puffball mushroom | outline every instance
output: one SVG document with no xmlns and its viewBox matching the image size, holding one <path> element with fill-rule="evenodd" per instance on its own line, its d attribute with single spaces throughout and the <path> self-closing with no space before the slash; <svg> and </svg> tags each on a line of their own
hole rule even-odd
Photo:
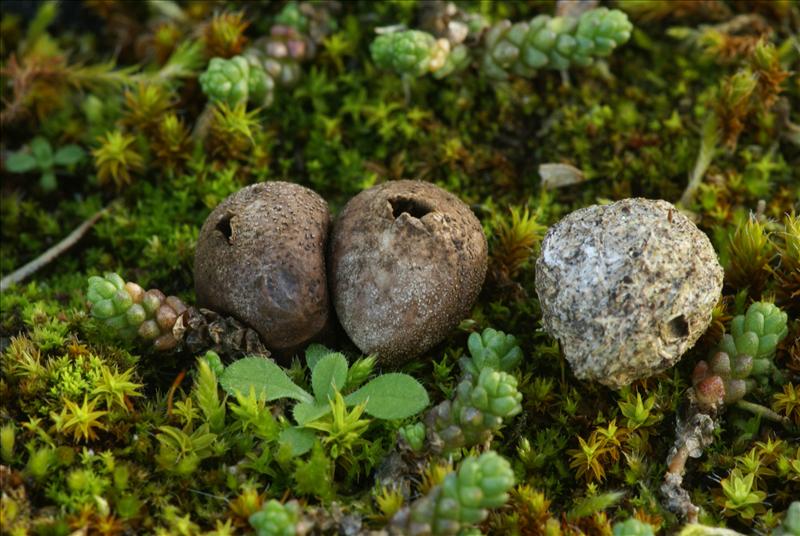
<svg viewBox="0 0 800 536">
<path fill-rule="evenodd" d="M 288 350 L 309 341 L 322 331 L 327 322 L 330 308 L 327 285 L 325 252 L 330 224 L 330 217 L 327 202 L 309 188 L 286 182 L 267 182 L 248 186 L 229 196 L 211 212 L 200 231 L 195 256 L 194 274 L 197 299 L 200 305 L 237 318 L 257 331 L 266 347 L 274 351 Z"/>
<path fill-rule="evenodd" d="M 332 298 L 340 323 L 350 338 L 364 353 L 375 354 L 385 364 L 401 364 L 435 346 L 468 314 L 481 289 L 487 268 L 487 243 L 480 223 L 468 206 L 455 196 L 432 184 L 418 181 L 403 180 L 385 183 L 361 192 L 345 206 L 333 229 L 329 270 Z"/>
<path fill-rule="evenodd" d="M 536 266 L 536 290 L 540 300 L 545 330 L 560 341 L 565 355 L 578 378 L 596 380 L 615 389 L 673 366 L 697 340 L 711 322 L 711 313 L 721 294 L 723 272 L 709 238 L 667 201 L 636 198 L 622 200 L 606 206 L 593 205 L 573 212 L 548 230 Z"/>
</svg>

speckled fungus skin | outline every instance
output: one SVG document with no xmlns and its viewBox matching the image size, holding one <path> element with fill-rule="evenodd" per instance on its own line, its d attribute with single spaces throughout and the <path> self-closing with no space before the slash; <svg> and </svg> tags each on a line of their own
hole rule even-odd
<svg viewBox="0 0 800 536">
<path fill-rule="evenodd" d="M 200 232 L 195 255 L 194 276 L 198 303 L 202 306 L 237 318 L 256 330 L 267 348 L 279 352 L 295 348 L 313 338 L 323 330 L 328 320 L 330 305 L 327 286 L 325 254 L 331 220 L 327 203 L 317 193 L 299 185 L 277 181 L 250 185 L 229 196 L 209 214 Z"/>
<path fill-rule="evenodd" d="M 377 355 L 382 364 L 397 365 L 420 355 L 440 342 L 469 312 L 480 291 L 487 269 L 487 243 L 479 221 L 468 207 L 455 196 L 430 183 L 404 180 L 385 183 L 360 193 L 347 204 L 335 224 L 332 236 L 329 275 L 333 301 L 340 323 L 351 339 L 363 352 Z"/>
<path fill-rule="evenodd" d="M 591 206 L 575 211 L 553 226 L 546 234 L 536 266 L 536 289 L 542 306 L 544 328 L 560 341 L 566 357 L 578 378 L 595 380 L 616 389 L 671 367 L 697 341 L 711 321 L 711 313 L 722 292 L 723 272 L 709 238 L 667 201 L 636 198 L 622 200 L 606 206 Z"/>
</svg>

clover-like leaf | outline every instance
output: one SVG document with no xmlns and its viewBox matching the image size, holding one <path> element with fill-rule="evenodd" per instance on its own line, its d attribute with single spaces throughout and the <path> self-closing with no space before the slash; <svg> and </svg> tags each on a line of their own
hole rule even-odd
<svg viewBox="0 0 800 536">
<path fill-rule="evenodd" d="M 321 359 L 327 355 L 328 355 L 334 352 L 332 350 L 320 344 L 312 344 L 307 347 L 305 352 L 307 367 L 308 365 L 309 370 L 313 370 Z"/>
<path fill-rule="evenodd" d="M 341 353 L 330 353 L 320 359 L 312 370 L 312 389 L 317 402 L 327 404 L 328 399 L 332 397 L 336 391 L 342 389 L 347 379 L 348 366 L 346 358 Z"/>
<path fill-rule="evenodd" d="M 402 419 L 413 415 L 423 410 L 429 403 L 428 394 L 422 385 L 409 375 L 400 373 L 391 373 L 379 376 L 345 398 L 348 405 L 352 405 L 366 402 L 366 413 L 374 417 L 382 419 Z"/>
<path fill-rule="evenodd" d="M 318 419 L 331 411 L 330 404 L 327 402 L 323 403 L 313 402 L 298 402 L 294 407 L 292 411 L 296 422 L 301 426 Z"/>
<path fill-rule="evenodd" d="M 53 164 L 53 153 L 51 145 L 45 138 L 37 136 L 30 143 L 30 148 L 32 156 L 36 159 L 39 168 L 43 170 L 46 169 L 51 168 Z"/>
<path fill-rule="evenodd" d="M 57 150 L 53 158 L 56 165 L 65 166 L 72 166 L 82 161 L 86 153 L 82 148 L 74 144 L 69 144 Z"/>
<path fill-rule="evenodd" d="M 292 457 L 301 456 L 312 449 L 316 435 L 313 430 L 297 427 L 291 427 L 283 430 L 278 437 L 278 442 L 282 445 L 288 445 Z"/>
<path fill-rule="evenodd" d="M 36 159 L 30 154 L 21 150 L 19 151 L 9 153 L 5 161 L 5 166 L 8 171 L 12 173 L 25 173 L 38 168 Z"/>
<path fill-rule="evenodd" d="M 220 378 L 220 384 L 229 393 L 235 395 L 237 391 L 247 394 L 252 388 L 257 395 L 268 401 L 284 398 L 290 398 L 304 402 L 314 402 L 313 397 L 301 388 L 294 384 L 282 368 L 270 360 L 258 357 L 246 357 L 233 363 L 226 368 Z"/>
</svg>

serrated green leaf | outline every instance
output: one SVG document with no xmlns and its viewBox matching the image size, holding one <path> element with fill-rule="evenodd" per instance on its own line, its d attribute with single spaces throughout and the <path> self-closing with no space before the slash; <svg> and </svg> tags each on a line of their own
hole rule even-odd
<svg viewBox="0 0 800 536">
<path fill-rule="evenodd" d="M 330 403 L 302 402 L 298 402 L 293 409 L 293 415 L 298 425 L 303 426 L 308 423 L 318 419 L 331 411 Z"/>
<path fill-rule="evenodd" d="M 291 427 L 283 430 L 278 437 L 278 441 L 281 446 L 285 445 L 289 447 L 290 452 L 293 457 L 300 456 L 311 450 L 314 444 L 315 438 L 315 434 L 312 430 L 298 427 Z"/>
<path fill-rule="evenodd" d="M 313 402 L 313 397 L 291 381 L 283 369 L 272 361 L 258 357 L 246 357 L 235 362 L 228 366 L 219 379 L 222 387 L 229 393 L 235 395 L 237 391 L 248 394 L 252 387 L 257 396 L 262 397 L 267 401 L 283 398 L 290 398 L 304 402 Z"/>
<path fill-rule="evenodd" d="M 71 166 L 80 162 L 85 157 L 85 151 L 77 145 L 73 144 L 69 144 L 57 150 L 53 158 L 56 165 L 65 166 Z"/>
<path fill-rule="evenodd" d="M 382 419 L 402 419 L 413 415 L 423 410 L 429 403 L 428 394 L 422 385 L 416 380 L 408 375 L 400 373 L 391 373 L 379 376 L 345 398 L 348 405 L 366 402 L 366 413 L 374 417 Z"/>
<path fill-rule="evenodd" d="M 5 166 L 8 171 L 12 173 L 25 173 L 37 168 L 37 161 L 33 156 L 25 152 L 18 151 L 16 152 L 9 153 L 5 161 Z"/>
<path fill-rule="evenodd" d="M 345 357 L 339 353 L 331 353 L 321 358 L 312 371 L 312 387 L 314 395 L 318 403 L 327 403 L 330 398 L 332 398 L 336 391 L 343 388 L 347 378 L 348 365 Z"/>
<path fill-rule="evenodd" d="M 335 352 L 321 344 L 312 344 L 307 347 L 305 352 L 307 367 L 312 371 L 320 360 L 327 355 Z"/>
</svg>

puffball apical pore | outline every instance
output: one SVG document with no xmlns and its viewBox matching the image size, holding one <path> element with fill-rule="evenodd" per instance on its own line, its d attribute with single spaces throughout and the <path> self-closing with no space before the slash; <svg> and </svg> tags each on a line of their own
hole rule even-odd
<svg viewBox="0 0 800 536">
<path fill-rule="evenodd" d="M 709 238 L 667 201 L 636 198 L 622 200 L 606 206 L 593 205 L 573 212 L 552 227 L 545 237 L 536 266 L 536 288 L 541 304 L 545 329 L 560 341 L 565 355 L 578 378 L 596 380 L 615 389 L 671 367 L 700 337 L 711 321 L 711 313 L 721 294 L 723 272 Z"/>
<path fill-rule="evenodd" d="M 332 297 L 340 323 L 354 343 L 365 353 L 375 353 L 384 364 L 398 364 L 417 356 L 440 342 L 469 312 L 481 288 L 487 268 L 487 245 L 480 223 L 468 206 L 455 196 L 430 183 L 405 180 L 385 183 L 360 193 L 347 204 L 334 225 L 329 268 Z"/>
<path fill-rule="evenodd" d="M 231 195 L 213 210 L 200 230 L 195 257 L 195 283 L 197 298 L 200 305 L 237 318 L 256 330 L 267 347 L 275 351 L 288 350 L 307 342 L 320 333 L 327 324 L 330 306 L 328 297 L 325 255 L 330 219 L 327 203 L 316 193 L 302 186 L 286 182 L 274 181 L 248 186 Z"/>
</svg>

